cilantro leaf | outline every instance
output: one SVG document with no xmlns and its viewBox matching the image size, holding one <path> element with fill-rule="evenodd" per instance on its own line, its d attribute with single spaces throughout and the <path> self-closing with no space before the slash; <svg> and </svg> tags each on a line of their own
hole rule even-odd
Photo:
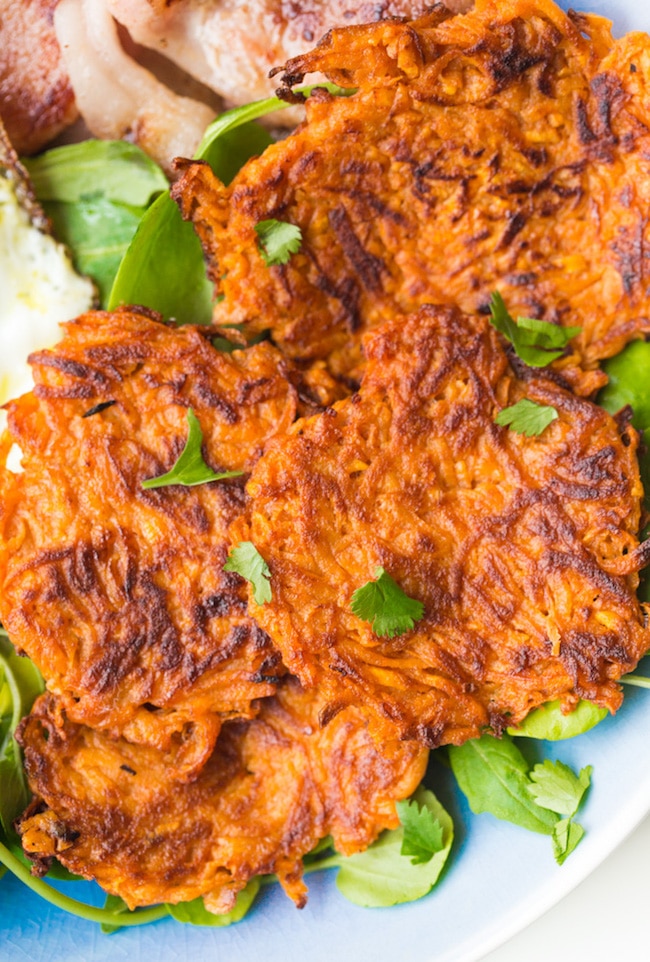
<svg viewBox="0 0 650 962">
<path fill-rule="evenodd" d="M 551 422 L 558 418 L 558 412 L 554 407 L 537 403 L 527 398 L 522 398 L 519 402 L 498 412 L 494 419 L 495 423 L 501 426 L 508 426 L 517 433 L 523 434 L 527 437 L 539 436 Z"/>
<path fill-rule="evenodd" d="M 414 865 L 429 862 L 434 854 L 443 850 L 443 828 L 439 820 L 424 804 L 420 807 L 416 798 L 397 802 L 396 807 L 404 831 L 400 854 L 409 857 Z"/>
<path fill-rule="evenodd" d="M 186 414 L 189 428 L 186 444 L 178 459 L 170 471 L 160 476 L 143 481 L 141 486 L 145 489 L 153 489 L 176 484 L 187 486 L 193 486 L 209 482 L 242 475 L 242 471 L 215 472 L 205 463 L 202 453 L 203 434 L 198 420 L 191 407 Z"/>
<path fill-rule="evenodd" d="M 530 774 L 532 784 L 528 786 L 528 791 L 539 806 L 560 815 L 573 816 L 577 811 L 585 793 L 589 787 L 592 768 L 588 766 L 582 769 L 577 777 L 567 765 L 559 761 L 551 761 L 547 759 L 542 763 L 535 765 Z"/>
<path fill-rule="evenodd" d="M 300 227 L 290 223 L 269 219 L 260 222 L 254 227 L 259 239 L 258 248 L 261 256 L 267 266 L 285 265 L 290 259 L 291 255 L 299 251 L 302 243 L 302 233 Z"/>
<path fill-rule="evenodd" d="M 543 367 L 560 357 L 569 341 L 581 331 L 581 327 L 565 327 L 538 319 L 518 317 L 515 321 L 509 313 L 500 293 L 494 291 L 490 305 L 491 317 L 490 322 L 512 345 L 519 358 L 530 367 Z"/>
<path fill-rule="evenodd" d="M 558 864 L 562 865 L 568 856 L 573 852 L 584 835 L 584 829 L 577 823 L 573 822 L 571 818 L 559 819 L 554 828 L 552 839 L 554 856 Z"/>
<path fill-rule="evenodd" d="M 337 854 L 322 862 L 319 867 L 339 867 L 336 885 L 342 895 L 355 904 L 365 907 L 384 907 L 416 900 L 426 895 L 437 882 L 450 852 L 453 840 L 453 823 L 451 818 L 432 792 L 420 787 L 413 798 L 442 826 L 442 847 L 425 863 L 416 863 L 402 854 L 404 828 L 386 831 L 365 851 L 347 857 Z"/>
<path fill-rule="evenodd" d="M 416 621 L 422 618 L 424 611 L 423 603 L 409 597 L 382 567 L 377 567 L 375 571 L 375 581 L 369 581 L 353 593 L 350 606 L 352 613 L 363 620 L 371 623 L 373 632 L 379 636 L 393 637 L 412 629 Z"/>
<path fill-rule="evenodd" d="M 238 573 L 253 585 L 255 603 L 261 605 L 272 600 L 272 593 L 270 583 L 270 570 L 266 562 L 251 541 L 245 541 L 240 543 L 232 549 L 224 566 L 224 570 Z"/>
</svg>

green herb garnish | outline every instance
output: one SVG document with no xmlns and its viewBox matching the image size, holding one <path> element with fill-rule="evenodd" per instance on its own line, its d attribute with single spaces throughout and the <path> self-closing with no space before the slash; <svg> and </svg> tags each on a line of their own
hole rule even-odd
<svg viewBox="0 0 650 962">
<path fill-rule="evenodd" d="M 353 593 L 350 606 L 352 613 L 363 620 L 371 623 L 373 632 L 378 636 L 395 637 L 413 628 L 416 621 L 422 618 L 424 611 L 423 603 L 409 597 L 386 571 L 382 566 L 375 569 L 375 581 L 369 581 Z"/>
<path fill-rule="evenodd" d="M 488 812 L 501 820 L 506 820 L 529 830 L 551 836 L 555 858 L 560 865 L 575 848 L 584 834 L 583 828 L 572 821 L 581 803 L 590 781 L 591 768 L 586 766 L 577 777 L 564 763 L 547 761 L 531 768 L 521 752 L 508 735 L 498 738 L 487 734 L 478 739 L 473 739 L 460 746 L 450 746 L 449 754 L 452 770 L 474 813 Z"/>
<path fill-rule="evenodd" d="M 531 783 L 527 789 L 539 806 L 564 818 L 559 819 L 554 826 L 552 838 L 555 858 L 558 864 L 562 864 L 575 848 L 584 834 L 584 829 L 572 819 L 576 813 L 590 784 L 592 768 L 588 765 L 576 776 L 570 768 L 561 762 L 548 760 L 534 766 L 530 774 Z"/>
<path fill-rule="evenodd" d="M 410 857 L 413 864 L 423 864 L 430 861 L 432 857 L 443 849 L 443 827 L 440 821 L 425 804 L 419 805 L 416 799 L 397 802 L 396 807 L 400 821 L 404 829 L 401 850 L 401 855 Z"/>
<path fill-rule="evenodd" d="M 286 264 L 290 259 L 292 254 L 297 253 L 300 249 L 302 241 L 302 233 L 300 227 L 290 223 L 269 219 L 260 222 L 254 227 L 259 239 L 258 248 L 261 256 L 267 266 L 274 266 Z"/>
<path fill-rule="evenodd" d="M 551 422 L 558 418 L 558 412 L 554 407 L 537 403 L 527 398 L 523 398 L 515 404 L 499 411 L 494 420 L 497 425 L 510 427 L 510 429 L 527 437 L 539 436 Z"/>
<path fill-rule="evenodd" d="M 203 434 L 198 420 L 191 407 L 186 414 L 189 427 L 188 437 L 183 451 L 170 471 L 162 475 L 142 482 L 142 488 L 147 489 L 153 489 L 171 485 L 193 486 L 209 482 L 242 475 L 243 471 L 214 472 L 205 462 L 202 454 Z"/>
<path fill-rule="evenodd" d="M 224 570 L 237 573 L 253 585 L 253 595 L 256 604 L 261 605 L 271 601 L 272 597 L 270 582 L 271 573 L 267 564 L 252 542 L 242 541 L 232 549 L 224 566 Z"/>
<path fill-rule="evenodd" d="M 520 317 L 515 320 L 509 313 L 500 293 L 494 292 L 490 301 L 491 323 L 513 346 L 518 357 L 531 367 L 543 367 L 560 357 L 569 341 L 581 331 L 581 327 L 563 327 L 542 320 Z"/>
<path fill-rule="evenodd" d="M 334 867 L 339 869 L 336 884 L 342 895 L 355 904 L 365 907 L 384 907 L 416 900 L 426 895 L 437 882 L 450 852 L 453 840 L 453 821 L 432 792 L 420 786 L 411 801 L 403 804 L 428 813 L 421 819 L 440 826 L 441 846 L 429 856 L 417 861 L 403 852 L 406 837 L 413 839 L 413 830 L 403 825 L 394 830 L 386 831 L 365 851 L 347 857 L 337 854 L 309 865 L 309 872 Z M 432 841 L 432 828 L 426 830 L 428 839 L 424 844 L 426 853 Z M 409 813 L 405 820 L 412 821 Z"/>
</svg>

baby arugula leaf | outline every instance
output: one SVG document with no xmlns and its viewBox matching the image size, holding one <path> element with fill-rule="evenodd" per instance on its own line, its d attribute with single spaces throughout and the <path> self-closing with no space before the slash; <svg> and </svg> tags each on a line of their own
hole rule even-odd
<svg viewBox="0 0 650 962">
<path fill-rule="evenodd" d="M 215 927 L 226 927 L 243 919 L 251 907 L 258 893 L 260 886 L 260 878 L 253 878 L 248 883 L 245 888 L 238 893 L 234 907 L 228 914 L 216 915 L 206 910 L 202 896 L 191 901 L 166 905 L 168 912 L 178 922 L 202 926 Z"/>
<path fill-rule="evenodd" d="M 499 292 L 494 292 L 490 302 L 491 323 L 513 346 L 517 356 L 530 367 L 544 367 L 561 356 L 568 342 L 580 332 L 581 327 L 565 327 L 536 319 L 519 317 L 515 320 L 509 313 Z"/>
<path fill-rule="evenodd" d="M 191 407 L 186 414 L 189 428 L 186 444 L 178 459 L 170 471 L 160 476 L 143 481 L 141 487 L 148 490 L 173 485 L 192 486 L 242 475 L 243 471 L 214 472 L 205 462 L 202 454 L 203 434 L 198 420 Z"/>
<path fill-rule="evenodd" d="M 416 621 L 422 618 L 424 611 L 423 603 L 409 597 L 386 571 L 382 566 L 375 569 L 375 581 L 369 581 L 353 593 L 350 606 L 352 613 L 361 619 L 371 623 L 373 632 L 378 636 L 394 637 L 412 629 Z"/>
<path fill-rule="evenodd" d="M 418 899 L 427 894 L 438 880 L 451 849 L 453 838 L 453 823 L 449 815 L 432 792 L 420 787 L 414 795 L 417 804 L 427 809 L 433 819 L 438 821 L 442 828 L 442 847 L 425 862 L 416 863 L 402 852 L 405 828 L 386 831 L 367 850 L 347 857 L 337 854 L 314 865 L 309 869 L 339 867 L 336 883 L 339 890 L 350 902 L 365 907 L 385 907 Z"/>
<path fill-rule="evenodd" d="M 261 605 L 272 600 L 272 593 L 270 583 L 271 572 L 267 564 L 252 542 L 242 541 L 232 549 L 224 566 L 225 571 L 235 572 L 250 582 L 253 586 L 253 595 L 256 604 Z"/>
<path fill-rule="evenodd" d="M 302 242 L 302 233 L 299 226 L 273 219 L 260 221 L 254 228 L 258 236 L 258 248 L 261 256 L 267 266 L 274 266 L 287 264 L 293 253 L 299 252 Z"/>
<path fill-rule="evenodd" d="M 523 434 L 527 437 L 539 436 L 551 422 L 558 418 L 558 412 L 554 407 L 540 404 L 527 398 L 523 398 L 515 404 L 503 409 L 494 418 L 495 423 L 500 426 L 509 426 L 514 432 Z"/>
<path fill-rule="evenodd" d="M 508 728 L 508 734 L 520 737 L 526 737 L 556 741 L 574 737 L 591 729 L 608 715 L 608 710 L 597 706 L 590 702 L 581 700 L 573 711 L 563 714 L 559 700 L 555 700 L 541 706 L 530 713 L 518 728 Z"/>
<path fill-rule="evenodd" d="M 443 828 L 439 820 L 426 805 L 420 806 L 415 798 L 397 802 L 396 807 L 404 832 L 400 854 L 411 858 L 412 864 L 422 864 L 428 862 L 435 854 L 443 849 Z"/>
<path fill-rule="evenodd" d="M 507 735 L 499 739 L 487 733 L 480 738 L 468 741 L 462 745 L 449 747 L 449 757 L 452 770 L 474 813 L 488 812 L 502 820 L 509 821 L 529 830 L 543 834 L 552 835 L 557 816 L 537 805 L 530 792 L 529 766 L 524 756 Z"/>
</svg>

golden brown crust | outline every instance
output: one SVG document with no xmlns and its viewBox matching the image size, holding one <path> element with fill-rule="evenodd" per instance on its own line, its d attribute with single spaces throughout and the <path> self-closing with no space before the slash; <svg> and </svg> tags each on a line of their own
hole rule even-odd
<svg viewBox="0 0 650 962">
<path fill-rule="evenodd" d="M 73 94 L 62 59 L 53 24 L 53 12 L 59 0 L 28 0 L 16 2 L 3 3 L 0 18 L 0 114 L 13 144 L 20 154 L 34 153 L 74 121 L 78 115 Z"/>
<path fill-rule="evenodd" d="M 25 850 L 37 859 L 54 855 L 71 871 L 97 880 L 107 891 L 121 896 L 132 907 L 160 902 L 179 902 L 205 895 L 207 907 L 218 912 L 228 912 L 238 891 L 255 875 L 277 873 L 287 893 L 301 906 L 307 899 L 300 858 L 330 833 L 337 849 L 347 854 L 366 848 L 382 829 L 398 825 L 394 802 L 411 794 L 423 776 L 427 753 L 412 743 L 387 742 L 379 752 L 370 737 L 361 711 L 351 708 L 339 714 L 322 730 L 317 721 L 322 701 L 316 693 L 306 693 L 290 678 L 273 698 L 265 699 L 256 720 L 225 723 L 214 754 L 193 783 L 175 783 L 162 755 L 153 749 L 116 740 L 68 721 L 51 695 L 43 696 L 20 728 L 26 767 L 33 792 L 49 806 L 36 814 L 26 813 L 19 826 Z"/>
<path fill-rule="evenodd" d="M 31 356 L 35 391 L 8 405 L 9 431 L 4 439 L 2 464 L 13 441 L 22 448 L 24 473 L 0 470 L 0 617 L 15 644 L 35 661 L 73 719 L 179 752 L 178 764 L 190 771 L 209 753 L 219 728 L 219 715 L 249 714 L 252 700 L 272 693 L 280 659 L 263 632 L 249 619 L 239 578 L 222 570 L 227 555 L 226 532 L 245 502 L 242 477 L 190 487 L 175 486 L 145 491 L 140 483 L 172 468 L 188 437 L 187 412 L 192 407 L 204 434 L 204 455 L 213 470 L 250 470 L 270 436 L 289 426 L 296 414 L 296 392 L 287 379 L 287 365 L 267 343 L 226 356 L 214 350 L 203 328 L 175 329 L 132 309 L 89 313 L 66 325 L 66 336 L 57 347 Z"/>
<path fill-rule="evenodd" d="M 387 731 L 396 725 L 404 737 L 417 737 L 430 746 L 465 741 L 489 725 L 495 730 L 520 722 L 533 707 L 557 698 L 567 710 L 581 697 L 615 711 L 622 698 L 615 680 L 631 669 L 650 646 L 650 635 L 635 593 L 638 568 L 647 562 L 647 550 L 636 548 L 642 490 L 635 454 L 637 438 L 632 428 L 622 433 L 608 413 L 560 386 L 554 373 L 524 368 L 515 376 L 490 324 L 449 309 L 426 308 L 409 318 L 398 318 L 366 338 L 367 370 L 359 393 L 315 418 L 296 422 L 287 437 L 278 437 L 255 467 L 247 489 L 253 501 L 250 529 L 235 525 L 234 537 L 249 536 L 270 567 L 273 600 L 251 612 L 280 648 L 286 665 L 307 685 L 319 685 L 336 704 L 350 702 L 373 706 Z M 350 609 L 352 592 L 374 577 L 376 566 L 383 566 L 408 595 L 425 603 L 425 615 L 412 631 L 392 639 L 379 638 Z M 493 423 L 497 412 L 524 397 L 555 408 L 560 416 L 538 437 L 529 438 Z"/>
<path fill-rule="evenodd" d="M 270 329 L 275 342 L 292 358 L 327 358 L 332 371 L 342 377 L 360 375 L 362 333 L 398 313 L 408 313 L 426 302 L 456 304 L 468 313 L 485 312 L 493 289 L 499 288 L 512 312 L 583 327 L 574 355 L 557 363 L 565 369 L 579 362 L 590 369 L 650 328 L 649 289 L 643 252 L 648 240 L 650 201 L 650 135 L 648 131 L 648 36 L 638 33 L 612 41 L 607 20 L 565 13 L 548 0 L 480 0 L 468 15 L 451 17 L 441 9 L 413 23 L 388 22 L 333 30 L 314 51 L 287 64 L 284 81 L 291 85 L 316 70 L 340 84 L 360 88 L 352 98 L 332 98 L 322 92 L 309 99 L 306 125 L 246 165 L 226 190 L 203 165 L 189 169 L 174 190 L 185 215 L 194 221 L 204 245 L 215 282 L 225 298 L 214 311 L 218 320 L 245 321 L 253 330 Z M 303 245 L 286 266 L 267 268 L 257 252 L 255 225 L 268 217 L 290 222 L 302 228 Z M 594 389 L 601 375 L 593 373 L 585 382 L 574 376 L 575 386 L 585 394 Z"/>
</svg>

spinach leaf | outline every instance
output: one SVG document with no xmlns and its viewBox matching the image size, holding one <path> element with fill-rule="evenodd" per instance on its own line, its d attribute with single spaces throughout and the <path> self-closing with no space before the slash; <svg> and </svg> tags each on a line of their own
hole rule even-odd
<svg viewBox="0 0 650 962">
<path fill-rule="evenodd" d="M 98 288 L 101 304 L 105 306 L 120 262 L 145 211 L 153 198 L 168 189 L 168 183 L 161 169 L 138 148 L 125 142 L 89 140 L 81 143 L 53 149 L 25 162 L 39 200 L 53 223 L 56 236 L 70 248 L 76 269 L 94 280 Z"/>
<path fill-rule="evenodd" d="M 168 189 L 168 182 L 162 170 L 139 148 L 124 141 L 87 140 L 83 142 L 51 149 L 33 158 L 26 158 L 24 162 L 36 193 L 40 201 L 74 203 L 99 192 L 106 200 L 137 207 L 145 207 L 150 203 L 152 196 Z"/>
</svg>

